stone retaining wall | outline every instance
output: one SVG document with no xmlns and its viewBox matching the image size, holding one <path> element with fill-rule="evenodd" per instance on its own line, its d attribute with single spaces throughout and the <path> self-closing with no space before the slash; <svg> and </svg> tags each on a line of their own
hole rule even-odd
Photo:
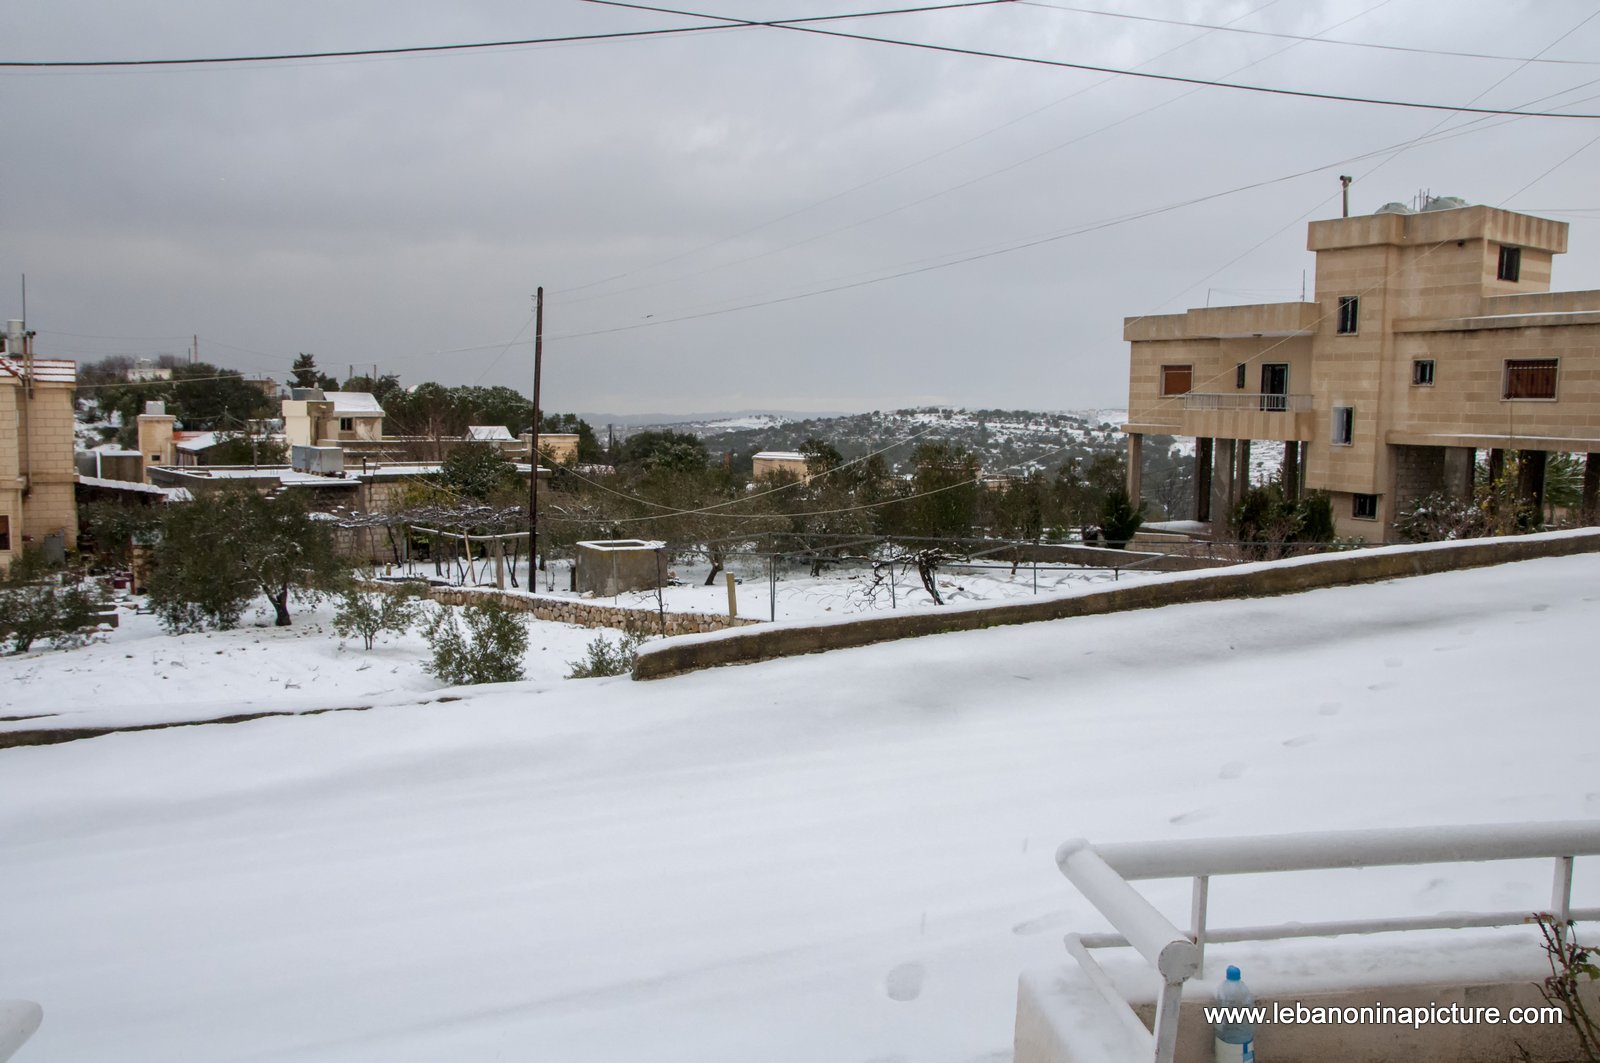
<svg viewBox="0 0 1600 1063">
<path fill-rule="evenodd" d="M 1289 594 L 1307 590 L 1472 568 L 1528 559 L 1600 551 L 1600 528 L 1529 536 L 1475 540 L 1418 547 L 1362 550 L 1255 564 L 1040 601 L 967 609 L 938 609 L 825 624 L 778 624 L 716 638 L 673 640 L 644 646 L 635 656 L 633 679 L 653 679 L 721 665 L 744 663 L 926 635 L 1204 601 Z"/>
<path fill-rule="evenodd" d="M 636 624 L 647 634 L 683 635 L 724 630 L 729 627 L 759 624 L 758 620 L 738 617 L 731 622 L 726 615 L 703 613 L 667 612 L 663 615 L 654 610 L 632 609 L 566 598 L 532 595 L 486 588 L 429 587 L 425 597 L 449 605 L 482 604 L 492 598 L 509 609 L 533 614 L 538 619 L 570 624 L 588 628 L 608 627 L 622 629 Z M 376 589 L 397 593 L 403 585 L 389 582 L 375 582 L 370 585 Z"/>
</svg>

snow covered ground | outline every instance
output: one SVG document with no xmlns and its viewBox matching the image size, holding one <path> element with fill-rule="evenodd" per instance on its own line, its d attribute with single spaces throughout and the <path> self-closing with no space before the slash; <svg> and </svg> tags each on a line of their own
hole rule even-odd
<svg viewBox="0 0 1600 1063">
<path fill-rule="evenodd" d="M 541 682 L 465 691 L 452 703 L 413 697 L 374 710 L 119 734 L 61 745 L 0 750 L 0 996 L 40 1000 L 47 1019 L 18 1061 L 161 1060 L 1001 1061 L 1009 1058 L 1017 971 L 1064 959 L 1059 934 L 1103 925 L 1053 867 L 1061 839 L 1129 840 L 1376 826 L 1582 818 L 1600 815 L 1592 761 L 1600 736 L 1585 664 L 1600 610 L 1600 556 L 1579 556 L 1272 599 L 1211 603 L 933 637 L 639 684 L 626 679 Z M 1543 863 L 1362 872 L 1363 878 L 1237 879 L 1211 891 L 1216 924 L 1545 904 L 1550 869 Z M 1177 918 L 1186 910 L 1186 885 L 1148 889 Z M 1593 865 L 1579 861 L 1577 903 L 1600 901 Z"/>
<path fill-rule="evenodd" d="M 290 607 L 295 621 L 289 628 L 273 628 L 271 610 L 263 606 L 247 613 L 243 625 L 233 630 L 167 636 L 153 614 L 136 612 L 137 599 L 122 600 L 118 626 L 102 640 L 71 652 L 41 648 L 22 656 L 0 656 L 0 731 L 63 727 L 102 727 L 217 718 L 230 715 L 416 702 L 433 698 L 443 686 L 423 670 L 430 654 L 419 630 L 401 636 L 385 635 L 367 652 L 358 636 L 342 640 L 332 629 L 332 605 Z M 616 639 L 622 632 L 546 622 L 529 624 L 530 643 L 523 667 L 530 682 L 551 684 L 564 678 L 597 634 Z"/>
<path fill-rule="evenodd" d="M 809 620 L 938 607 L 922 587 L 915 571 L 896 570 L 892 591 L 887 579 L 874 589 L 871 569 L 864 564 L 825 569 L 818 577 L 810 577 L 807 565 L 793 562 L 779 569 L 774 596 L 765 559 L 733 558 L 727 568 L 735 574 L 738 616 L 760 620 Z M 1141 569 L 1084 568 L 1064 565 L 1020 565 L 1014 575 L 1003 557 L 997 556 L 941 567 L 937 580 L 943 601 L 1003 603 L 1078 591 L 1090 586 L 1158 575 Z M 671 563 L 669 573 L 678 583 L 663 590 L 664 607 L 669 611 L 727 614 L 727 591 L 723 574 L 706 587 L 707 563 Z M 567 561 L 555 561 L 537 581 L 537 592 L 651 611 L 657 608 L 655 592 L 631 592 L 601 599 L 585 599 L 566 590 L 570 583 Z M 526 587 L 524 566 L 518 568 L 518 580 Z"/>
</svg>

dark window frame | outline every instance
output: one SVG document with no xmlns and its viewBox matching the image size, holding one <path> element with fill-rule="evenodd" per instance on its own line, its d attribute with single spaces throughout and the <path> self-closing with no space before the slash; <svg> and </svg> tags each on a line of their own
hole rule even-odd
<svg viewBox="0 0 1600 1063">
<path fill-rule="evenodd" d="M 1355 408 L 1351 406 L 1333 406 L 1332 411 L 1332 426 L 1331 445 L 1338 446 L 1353 446 Z"/>
<path fill-rule="evenodd" d="M 355 419 L 352 417 L 340 417 L 339 430 L 343 432 L 350 432 L 355 430 Z"/>
<path fill-rule="evenodd" d="M 1237 364 L 1236 369 L 1236 390 L 1242 390 L 1246 387 L 1247 373 L 1247 363 L 1242 362 Z"/>
<path fill-rule="evenodd" d="M 1169 397 L 1180 396 L 1192 392 L 1193 386 L 1193 364 L 1174 363 L 1160 365 L 1160 392 L 1163 397 Z M 1176 376 L 1180 371 L 1187 377 L 1186 385 L 1180 390 L 1174 390 L 1169 387 L 1169 375 Z"/>
<path fill-rule="evenodd" d="M 1502 401 L 1554 401 L 1558 399 L 1559 367 L 1560 359 L 1556 358 L 1538 359 L 1504 359 L 1502 384 Z"/>
<path fill-rule="evenodd" d="M 1375 494 L 1362 494 L 1358 493 L 1352 495 L 1352 519 L 1378 520 L 1379 496 Z"/>
<path fill-rule="evenodd" d="M 1434 386 L 1436 375 L 1436 359 L 1414 359 L 1412 363 L 1412 386 L 1423 387 L 1430 387 Z"/>
<path fill-rule="evenodd" d="M 0 514 L 0 551 L 5 551 L 9 552 L 11 549 L 11 540 L 10 517 L 9 515 Z"/>
<path fill-rule="evenodd" d="M 1515 283 L 1520 281 L 1520 273 L 1521 247 L 1502 245 L 1499 250 L 1499 260 L 1497 270 L 1497 280 Z"/>
<path fill-rule="evenodd" d="M 1336 324 L 1336 334 L 1341 335 L 1359 335 L 1359 296 L 1351 295 L 1338 296 Z"/>
</svg>

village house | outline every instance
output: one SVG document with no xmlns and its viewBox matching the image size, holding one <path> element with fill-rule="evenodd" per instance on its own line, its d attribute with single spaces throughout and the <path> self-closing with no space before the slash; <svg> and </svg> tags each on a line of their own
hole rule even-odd
<svg viewBox="0 0 1600 1063">
<path fill-rule="evenodd" d="M 805 456 L 797 452 L 787 451 L 762 451 L 752 456 L 752 479 L 761 480 L 781 476 L 803 479 L 807 474 L 807 465 Z"/>
<path fill-rule="evenodd" d="M 286 440 L 290 446 L 333 446 L 355 442 L 376 443 L 383 439 L 384 411 L 375 396 L 366 392 L 325 392 L 312 388 L 293 388 L 289 399 L 282 400 L 282 413 Z"/>
<path fill-rule="evenodd" d="M 76 547 L 78 528 L 75 503 L 74 416 L 75 362 L 32 357 L 32 336 L 19 321 L 9 321 L 0 351 L 0 569 L 6 569 L 25 547 L 38 546 L 56 557 Z"/>
<path fill-rule="evenodd" d="M 1584 508 L 1594 514 L 1600 463 L 1600 291 L 1550 292 L 1553 257 L 1567 250 L 1567 224 L 1452 199 L 1429 199 L 1420 212 L 1392 203 L 1375 214 L 1312 222 L 1307 247 L 1316 254 L 1314 297 L 1309 301 L 1193 309 L 1177 314 L 1125 318 L 1124 337 L 1132 344 L 1127 433 L 1129 494 L 1139 499 L 1141 449 L 1146 434 L 1194 438 L 1197 520 L 1223 523 L 1246 487 L 1252 445 L 1282 447 L 1284 485 L 1291 496 L 1309 488 L 1329 493 L 1339 535 L 1392 542 L 1394 519 L 1412 503 L 1438 491 L 1469 498 L 1479 453 L 1492 473 L 1514 478 L 1523 497 L 1542 504 L 1546 460 L 1551 452 L 1585 453 Z M 1517 465 L 1506 468 L 1507 451 L 1518 454 Z"/>
</svg>

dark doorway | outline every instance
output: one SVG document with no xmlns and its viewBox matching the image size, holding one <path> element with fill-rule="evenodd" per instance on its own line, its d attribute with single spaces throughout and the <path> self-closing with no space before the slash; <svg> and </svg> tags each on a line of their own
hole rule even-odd
<svg viewBox="0 0 1600 1063">
<path fill-rule="evenodd" d="M 1288 387 L 1289 365 L 1285 363 L 1264 363 L 1261 368 L 1261 393 L 1260 408 L 1264 411 L 1285 411 L 1288 407 Z"/>
</svg>

